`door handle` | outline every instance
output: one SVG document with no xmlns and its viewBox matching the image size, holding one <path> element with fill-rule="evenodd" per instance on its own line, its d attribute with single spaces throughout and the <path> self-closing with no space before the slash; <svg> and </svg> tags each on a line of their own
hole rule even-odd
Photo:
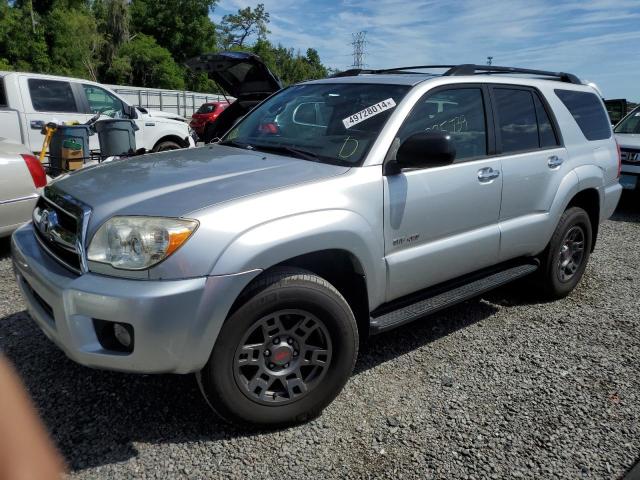
<svg viewBox="0 0 640 480">
<path fill-rule="evenodd" d="M 549 168 L 554 169 L 560 167 L 563 162 L 563 159 L 558 157 L 557 155 L 553 155 L 548 158 L 548 162 L 547 163 Z"/>
<path fill-rule="evenodd" d="M 42 130 L 45 124 L 44 125 L 44 121 L 40 120 L 33 120 L 31 121 L 30 122 L 30 128 L 36 130 Z"/>
<path fill-rule="evenodd" d="M 492 169 L 491 167 L 486 167 L 488 168 L 483 168 L 479 170 L 477 176 L 479 181 L 485 183 L 489 182 L 499 177 L 501 171 Z"/>
</svg>

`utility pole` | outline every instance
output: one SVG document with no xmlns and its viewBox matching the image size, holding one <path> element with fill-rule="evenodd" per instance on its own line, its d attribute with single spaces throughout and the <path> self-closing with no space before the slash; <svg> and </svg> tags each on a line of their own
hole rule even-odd
<svg viewBox="0 0 640 480">
<path fill-rule="evenodd" d="M 492 65 L 493 56 L 487 56 L 487 65 L 490 66 Z"/>
<path fill-rule="evenodd" d="M 365 52 L 364 51 L 364 47 L 366 43 L 365 36 L 366 38 L 366 31 L 361 31 L 356 33 L 352 33 L 353 41 L 352 40 L 353 50 L 353 67 L 361 69 L 365 66 L 364 59 Z"/>
</svg>

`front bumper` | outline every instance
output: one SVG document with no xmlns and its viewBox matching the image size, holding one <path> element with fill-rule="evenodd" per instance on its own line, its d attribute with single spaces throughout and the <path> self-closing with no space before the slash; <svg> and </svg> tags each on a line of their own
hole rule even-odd
<svg viewBox="0 0 640 480">
<path fill-rule="evenodd" d="M 259 274 L 259 270 L 232 275 L 200 277 L 174 281 L 129 280 L 88 273 L 78 276 L 64 268 L 41 249 L 35 240 L 31 223 L 16 230 L 12 238 L 12 256 L 16 278 L 31 315 L 43 332 L 73 360 L 89 367 L 140 373 L 186 373 L 200 370 L 208 359 L 220 329 L 234 301 L 245 286 Z M 135 342 L 133 352 L 128 354 L 102 348 L 95 331 L 93 319 L 128 323 L 133 327 Z"/>
</svg>

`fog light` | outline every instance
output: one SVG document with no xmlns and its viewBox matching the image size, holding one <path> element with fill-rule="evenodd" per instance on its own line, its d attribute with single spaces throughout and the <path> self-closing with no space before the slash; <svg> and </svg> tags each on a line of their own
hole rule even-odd
<svg viewBox="0 0 640 480">
<path fill-rule="evenodd" d="M 118 323 L 113 323 L 113 332 L 115 337 L 119 343 L 126 348 L 130 348 L 132 341 L 131 335 L 126 327 Z"/>
</svg>

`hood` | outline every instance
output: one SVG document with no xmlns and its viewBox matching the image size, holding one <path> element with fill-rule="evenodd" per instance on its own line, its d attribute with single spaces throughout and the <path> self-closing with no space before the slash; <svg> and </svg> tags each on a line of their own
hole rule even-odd
<svg viewBox="0 0 640 480">
<path fill-rule="evenodd" d="M 177 114 L 169 112 L 165 112 L 160 110 L 148 109 L 145 108 L 143 109 L 139 107 L 137 108 L 144 114 L 150 117 L 168 119 L 182 122 L 186 122 L 186 118 Z"/>
<path fill-rule="evenodd" d="M 186 65 L 194 72 L 204 72 L 230 95 L 237 98 L 248 97 L 263 99 L 281 89 L 282 85 L 275 75 L 271 72 L 257 55 L 244 52 L 222 52 L 214 54 L 204 54 L 189 60 Z"/>
<path fill-rule="evenodd" d="M 629 148 L 640 149 L 640 134 L 624 134 L 616 133 L 615 136 L 617 141 L 621 148 Z"/>
<path fill-rule="evenodd" d="M 50 188 L 61 191 L 90 206 L 92 210 L 89 228 L 91 234 L 101 224 L 113 215 L 145 215 L 179 217 L 203 208 L 258 193 L 342 174 L 348 171 L 348 167 L 336 166 L 219 145 L 212 145 L 200 148 L 176 150 L 105 163 L 79 170 L 53 182 Z"/>
</svg>

